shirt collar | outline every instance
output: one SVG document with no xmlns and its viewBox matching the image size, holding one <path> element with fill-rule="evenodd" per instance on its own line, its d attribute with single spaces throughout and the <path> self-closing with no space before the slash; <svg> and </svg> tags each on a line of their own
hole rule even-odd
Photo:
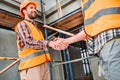
<svg viewBox="0 0 120 80">
<path fill-rule="evenodd" d="M 35 21 L 31 19 L 25 19 L 25 20 L 30 22 L 31 23 L 36 26 L 37 25 L 36 21 Z"/>
</svg>

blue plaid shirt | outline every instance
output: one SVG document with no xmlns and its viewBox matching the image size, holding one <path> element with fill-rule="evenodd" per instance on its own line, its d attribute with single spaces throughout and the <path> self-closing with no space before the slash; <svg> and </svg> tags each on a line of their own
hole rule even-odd
<svg viewBox="0 0 120 80">
<path fill-rule="evenodd" d="M 120 38 L 120 29 L 114 29 L 106 31 L 105 31 L 101 33 L 94 38 L 88 37 L 88 48 L 89 54 L 95 54 L 99 53 L 99 52 L 105 44 L 106 43 L 111 40 L 115 38 L 119 38 L 118 37 Z"/>
</svg>

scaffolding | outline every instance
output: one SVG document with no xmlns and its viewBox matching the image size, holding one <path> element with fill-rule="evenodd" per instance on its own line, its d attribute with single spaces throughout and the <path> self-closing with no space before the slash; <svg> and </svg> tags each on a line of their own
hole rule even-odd
<svg viewBox="0 0 120 80">
<path fill-rule="evenodd" d="M 65 80 L 74 80 L 73 72 L 72 67 L 72 63 L 78 62 L 80 61 L 82 62 L 85 76 L 86 77 L 92 74 L 90 68 L 89 59 L 95 57 L 93 56 L 88 56 L 88 52 L 87 49 L 81 48 L 80 47 L 80 52 L 81 58 L 77 59 L 71 60 L 70 55 L 69 48 L 66 49 L 61 51 L 62 54 L 63 52 L 62 58 L 63 56 L 63 61 L 59 61 L 53 60 L 49 63 L 50 71 L 51 75 L 52 73 L 52 69 L 50 69 L 60 65 L 63 65 L 65 72 L 64 70 Z M 53 27 L 46 26 L 45 28 L 44 26 L 45 38 L 47 41 L 48 39 L 48 30 L 46 29 L 49 29 L 59 32 L 59 36 L 63 38 L 70 37 L 68 36 L 72 36 L 76 35 L 69 32 L 64 31 L 59 29 L 57 29 Z M 15 61 L 6 67 L 2 70 L 0 71 L 0 75 L 2 74 L 13 66 L 21 60 L 18 58 L 4 57 L 0 57 L 0 60 L 15 60 Z M 44 0 L 40 0 L 41 4 L 42 17 L 43 15 L 42 19 L 44 23 L 45 26 L 46 23 L 45 8 L 44 9 L 45 3 L 44 5 Z M 58 17 L 61 18 L 62 16 L 62 11 L 59 0 L 56 0 L 56 5 L 58 12 Z M 19 4 L 20 2 L 16 0 L 12 0 L 18 2 Z M 51 76 L 51 80 L 53 80 L 52 78 L 52 74 Z M 87 78 L 84 80 L 89 80 L 91 79 L 87 79 Z M 86 42 L 85 44 L 82 45 L 86 46 Z M 80 79 L 82 80 L 82 78 Z M 54 64 L 51 64 L 52 63 Z"/>
</svg>

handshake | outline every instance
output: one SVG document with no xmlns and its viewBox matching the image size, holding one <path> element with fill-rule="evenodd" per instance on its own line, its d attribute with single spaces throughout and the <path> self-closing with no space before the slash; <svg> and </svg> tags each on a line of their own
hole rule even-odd
<svg viewBox="0 0 120 80">
<path fill-rule="evenodd" d="M 61 38 L 56 38 L 52 41 L 49 41 L 48 46 L 52 48 L 53 49 L 58 50 L 62 50 L 66 49 L 69 45 L 68 41 L 65 40 L 67 39 Z"/>
</svg>

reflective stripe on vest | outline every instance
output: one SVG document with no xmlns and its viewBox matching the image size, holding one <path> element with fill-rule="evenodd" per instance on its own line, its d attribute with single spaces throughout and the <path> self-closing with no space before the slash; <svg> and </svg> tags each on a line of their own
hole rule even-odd
<svg viewBox="0 0 120 80">
<path fill-rule="evenodd" d="M 114 14 L 120 14 L 120 7 L 116 7 L 118 8 L 110 8 L 101 10 L 95 14 L 92 18 L 86 19 L 84 25 L 88 25 L 94 23 L 94 21 L 95 21 L 99 18 L 105 15 Z"/>
<path fill-rule="evenodd" d="M 84 5 L 83 9 L 84 11 L 89 8 L 89 6 L 96 0 L 87 0 L 89 1 L 85 4 Z"/>
<path fill-rule="evenodd" d="M 30 55 L 26 57 L 21 58 L 20 61 L 23 62 L 30 59 L 38 56 L 42 54 L 48 53 L 48 50 L 45 51 L 37 52 Z"/>
</svg>

